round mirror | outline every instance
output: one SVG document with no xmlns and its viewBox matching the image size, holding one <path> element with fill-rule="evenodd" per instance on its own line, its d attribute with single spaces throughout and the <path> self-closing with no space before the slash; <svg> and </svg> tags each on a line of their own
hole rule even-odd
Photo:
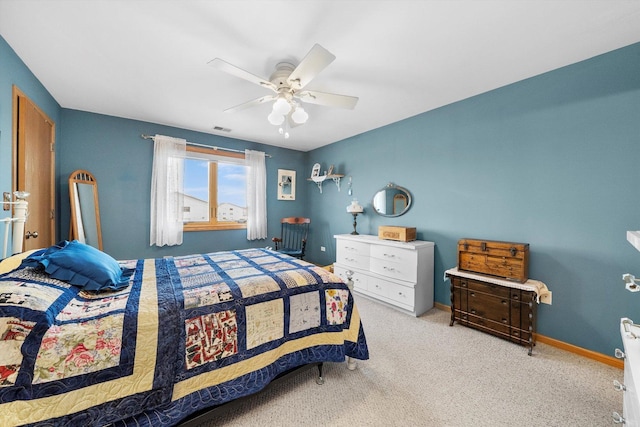
<svg viewBox="0 0 640 427">
<path fill-rule="evenodd" d="M 374 196 L 372 201 L 372 205 L 376 213 L 382 216 L 389 217 L 396 217 L 402 215 L 408 211 L 412 202 L 411 194 L 408 190 L 402 187 L 389 183 L 388 185 L 377 192 Z"/>
</svg>

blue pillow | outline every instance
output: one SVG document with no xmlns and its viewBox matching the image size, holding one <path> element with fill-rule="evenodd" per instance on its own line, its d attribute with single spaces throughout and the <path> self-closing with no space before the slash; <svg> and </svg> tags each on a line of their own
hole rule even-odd
<svg viewBox="0 0 640 427">
<path fill-rule="evenodd" d="M 90 291 L 111 290 L 119 290 L 128 286 L 130 277 L 134 269 L 123 269 L 113 257 L 91 246 L 82 243 L 76 240 L 60 242 L 43 251 L 35 253 L 23 260 L 22 265 L 30 267 L 42 266 L 51 277 L 64 281 Z"/>
</svg>

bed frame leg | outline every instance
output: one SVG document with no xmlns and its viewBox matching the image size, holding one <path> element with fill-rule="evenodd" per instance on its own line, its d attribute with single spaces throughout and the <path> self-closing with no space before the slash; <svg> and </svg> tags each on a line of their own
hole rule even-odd
<svg viewBox="0 0 640 427">
<path fill-rule="evenodd" d="M 319 363 L 317 364 L 318 372 L 318 376 L 316 380 L 316 382 L 318 385 L 322 385 L 324 384 L 324 380 L 322 375 L 323 371 L 323 363 Z"/>
<path fill-rule="evenodd" d="M 358 367 L 357 366 L 356 360 L 350 357 L 347 357 L 347 368 L 350 370 L 354 370 Z"/>
</svg>

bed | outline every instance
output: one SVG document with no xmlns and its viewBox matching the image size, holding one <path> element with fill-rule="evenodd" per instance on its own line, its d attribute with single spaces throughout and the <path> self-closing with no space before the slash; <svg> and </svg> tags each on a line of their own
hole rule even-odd
<svg viewBox="0 0 640 427">
<path fill-rule="evenodd" d="M 174 426 L 191 415 L 259 391 L 278 376 L 297 367 L 325 362 L 345 362 L 346 358 L 368 360 L 368 348 L 358 311 L 347 285 L 328 270 L 268 249 L 250 249 L 150 259 L 116 261 L 105 253 L 78 242 L 64 241 L 54 246 L 0 262 L 0 425 L 17 425 Z"/>
</svg>

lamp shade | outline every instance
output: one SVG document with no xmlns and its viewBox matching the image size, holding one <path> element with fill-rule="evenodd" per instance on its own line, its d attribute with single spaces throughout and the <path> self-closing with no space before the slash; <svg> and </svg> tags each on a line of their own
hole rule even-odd
<svg viewBox="0 0 640 427">
<path fill-rule="evenodd" d="M 282 115 L 287 115 L 291 110 L 291 104 L 285 99 L 281 97 L 279 97 L 275 102 L 273 106 L 273 112 Z"/>
<path fill-rule="evenodd" d="M 353 200 L 350 205 L 348 205 L 346 209 L 348 213 L 362 213 L 364 209 L 363 208 L 358 202 L 357 200 Z"/>
<path fill-rule="evenodd" d="M 284 121 L 285 116 L 277 113 L 278 112 L 273 111 L 268 117 L 268 121 L 273 125 L 279 125 L 283 123 Z"/>
<path fill-rule="evenodd" d="M 302 107 L 298 106 L 297 106 L 291 116 L 291 117 L 294 122 L 298 124 L 302 124 L 306 122 L 309 118 L 308 114 Z"/>
</svg>

